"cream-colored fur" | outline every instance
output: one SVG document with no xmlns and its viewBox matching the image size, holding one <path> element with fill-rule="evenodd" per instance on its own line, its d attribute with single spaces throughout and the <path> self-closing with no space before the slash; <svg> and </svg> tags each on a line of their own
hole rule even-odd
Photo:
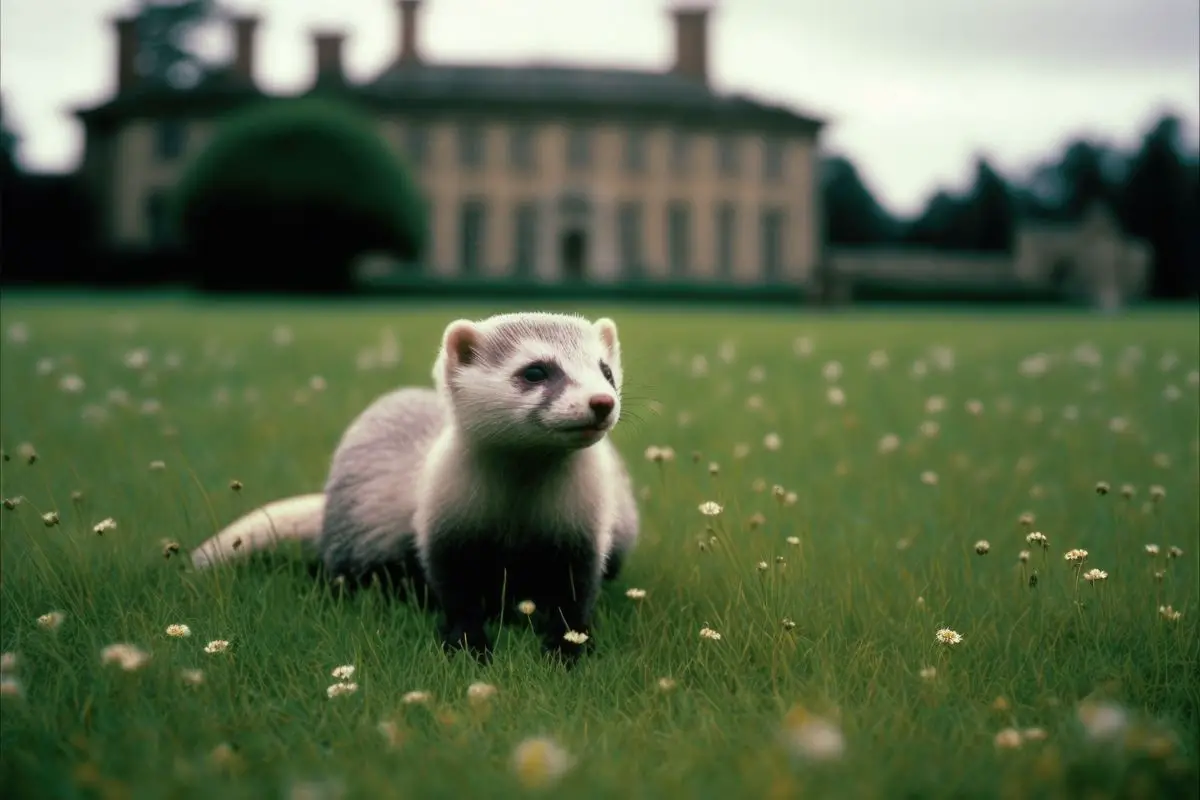
<svg viewBox="0 0 1200 800">
<path fill-rule="evenodd" d="M 192 564 L 198 569 L 225 562 L 240 555 L 272 547 L 281 540 L 314 540 L 320 533 L 325 503 L 325 494 L 316 493 L 297 496 L 272 502 L 245 514 L 191 553 Z"/>
<path fill-rule="evenodd" d="M 519 535 L 521 521 L 543 523 L 537 527 L 573 536 L 585 530 L 603 563 L 613 549 L 626 553 L 638 538 L 638 515 L 628 475 L 618 452 L 602 432 L 593 443 L 568 429 L 590 415 L 589 397 L 605 392 L 616 401 L 609 427 L 620 417 L 621 351 L 615 323 L 605 318 L 592 322 L 576 315 L 524 313 L 500 315 L 476 322 L 460 320 L 448 324 L 432 371 L 435 388 L 401 388 L 377 399 L 352 422 L 336 448 L 323 492 L 274 502 L 243 516 L 192 552 L 197 569 L 272 545 L 281 538 L 314 541 L 328 571 L 356 575 L 401 558 L 414 547 L 423 552 L 434 524 L 452 517 L 458 525 L 495 531 L 500 536 Z M 514 492 L 510 484 L 513 467 L 544 452 L 570 452 L 560 471 L 528 492 Z M 513 374 L 538 359 L 553 359 L 569 379 L 554 396 L 514 388 Z M 601 359 L 611 369 L 615 390 L 601 372 Z"/>
</svg>

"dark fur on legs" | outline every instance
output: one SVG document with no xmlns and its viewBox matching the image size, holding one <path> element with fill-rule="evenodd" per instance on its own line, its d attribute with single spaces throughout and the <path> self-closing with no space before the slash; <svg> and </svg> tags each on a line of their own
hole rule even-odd
<svg viewBox="0 0 1200 800">
<path fill-rule="evenodd" d="M 509 538 L 483 534 L 455 533 L 431 537 L 427 561 L 428 582 L 445 615 L 441 628 L 443 646 L 450 650 L 465 648 L 483 662 L 490 660 L 491 643 L 483 628 L 485 623 L 499 615 L 504 607 L 526 599 L 533 601 L 539 612 L 535 618 L 535 630 L 541 635 L 543 651 L 568 663 L 575 661 L 590 642 L 582 646 L 563 639 L 568 630 L 590 635 L 591 618 L 600 587 L 600 567 L 594 549 L 585 537 L 564 538 L 531 536 L 522 537 L 526 543 L 512 544 Z"/>
<path fill-rule="evenodd" d="M 331 570 L 319 561 L 310 562 L 310 573 L 317 577 L 324 577 L 334 592 L 349 595 L 376 584 L 380 585 L 388 595 L 402 602 L 411 602 L 424 611 L 437 611 L 436 597 L 429 587 L 416 554 L 415 545 L 411 544 L 404 548 L 398 560 L 369 565 L 356 570 Z"/>
</svg>

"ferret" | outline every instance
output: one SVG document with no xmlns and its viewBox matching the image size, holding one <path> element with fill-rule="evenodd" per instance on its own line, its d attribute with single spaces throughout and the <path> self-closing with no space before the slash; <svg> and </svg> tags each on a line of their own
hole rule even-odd
<svg viewBox="0 0 1200 800">
<path fill-rule="evenodd" d="M 492 647 L 484 623 L 531 600 L 544 651 L 574 662 L 589 637 L 593 611 L 602 582 L 616 577 L 639 535 L 639 515 L 626 466 L 608 436 L 621 417 L 622 362 L 616 323 L 606 317 L 591 322 L 577 315 L 539 313 L 500 314 L 480 321 L 456 320 L 446 326 L 432 372 L 434 388 L 404 387 L 378 398 L 350 424 L 335 450 L 323 492 L 275 501 L 238 519 L 191 553 L 197 570 L 286 538 L 314 542 L 327 575 L 357 584 L 376 575 L 425 595 L 442 613 L 440 635 L 444 648 L 465 648 L 482 661 L 490 660 Z"/>
</svg>

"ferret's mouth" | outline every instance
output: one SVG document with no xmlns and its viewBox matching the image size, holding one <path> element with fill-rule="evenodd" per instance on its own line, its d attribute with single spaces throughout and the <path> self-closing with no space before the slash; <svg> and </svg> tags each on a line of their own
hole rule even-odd
<svg viewBox="0 0 1200 800">
<path fill-rule="evenodd" d="M 574 434 L 599 434 L 606 433 L 611 426 L 607 423 L 585 423 L 581 424 L 561 427 L 557 430 L 567 433 Z"/>
</svg>

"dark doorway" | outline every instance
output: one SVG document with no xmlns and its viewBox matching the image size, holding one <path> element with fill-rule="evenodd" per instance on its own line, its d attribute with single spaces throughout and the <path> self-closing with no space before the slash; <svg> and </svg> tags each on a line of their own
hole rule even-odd
<svg viewBox="0 0 1200 800">
<path fill-rule="evenodd" d="M 1076 275 L 1074 265 L 1069 258 L 1060 257 L 1053 264 L 1049 276 L 1049 282 L 1052 290 L 1063 296 L 1069 295 L 1074 288 Z"/>
<path fill-rule="evenodd" d="M 571 280 L 582 280 L 585 276 L 586 250 L 586 237 L 583 231 L 578 229 L 571 229 L 562 234 L 561 245 L 561 254 L 564 278 Z"/>
</svg>

